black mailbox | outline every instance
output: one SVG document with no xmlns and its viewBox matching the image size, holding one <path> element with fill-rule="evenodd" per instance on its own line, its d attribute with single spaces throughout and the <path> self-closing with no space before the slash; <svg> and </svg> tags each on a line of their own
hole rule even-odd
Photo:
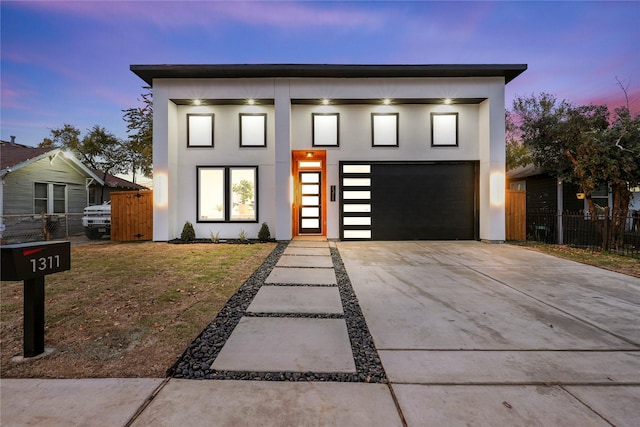
<svg viewBox="0 0 640 427">
<path fill-rule="evenodd" d="M 44 284 L 46 275 L 63 271 L 70 270 L 70 242 L 37 242 L 29 243 L 1 246 L 1 267 L 0 278 L 4 281 L 24 280 L 24 357 L 34 357 L 44 352 L 45 312 Z"/>
<path fill-rule="evenodd" d="M 16 280 L 25 280 L 43 276 L 50 274 L 68 270 L 70 269 L 70 242 L 37 242 L 21 244 L 1 246 L 1 280 L 13 281 Z"/>
</svg>

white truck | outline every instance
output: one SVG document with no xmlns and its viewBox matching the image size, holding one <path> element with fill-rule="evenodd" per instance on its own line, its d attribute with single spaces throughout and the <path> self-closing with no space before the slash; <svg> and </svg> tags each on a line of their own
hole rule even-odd
<svg viewBox="0 0 640 427">
<path fill-rule="evenodd" d="M 105 235 L 110 235 L 111 221 L 111 209 L 110 200 L 101 205 L 95 205 L 86 207 L 83 212 L 82 223 L 87 237 L 92 240 L 99 240 Z"/>
</svg>

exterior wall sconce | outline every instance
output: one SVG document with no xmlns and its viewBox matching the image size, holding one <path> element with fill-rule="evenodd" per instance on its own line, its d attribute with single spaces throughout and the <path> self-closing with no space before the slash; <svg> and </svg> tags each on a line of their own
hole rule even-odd
<svg viewBox="0 0 640 427">
<path fill-rule="evenodd" d="M 582 200 L 585 199 L 585 193 L 576 193 L 576 196 L 578 200 Z"/>
<path fill-rule="evenodd" d="M 155 206 L 159 208 L 165 208 L 168 204 L 168 175 L 164 172 L 156 172 L 153 179 L 154 183 L 154 191 L 153 193 Z"/>
<path fill-rule="evenodd" d="M 501 172 L 497 171 L 490 174 L 490 200 L 491 206 L 503 206 L 505 201 L 505 175 Z"/>
</svg>

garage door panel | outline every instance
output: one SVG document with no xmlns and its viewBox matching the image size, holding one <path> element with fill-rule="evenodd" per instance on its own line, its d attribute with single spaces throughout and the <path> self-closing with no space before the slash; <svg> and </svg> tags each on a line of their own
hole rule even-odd
<svg viewBox="0 0 640 427">
<path fill-rule="evenodd" d="M 436 240 L 475 239 L 477 227 L 476 198 L 477 179 L 476 164 L 472 162 L 464 163 L 417 163 L 395 164 L 374 164 L 372 168 L 372 239 L 377 240 Z"/>
</svg>

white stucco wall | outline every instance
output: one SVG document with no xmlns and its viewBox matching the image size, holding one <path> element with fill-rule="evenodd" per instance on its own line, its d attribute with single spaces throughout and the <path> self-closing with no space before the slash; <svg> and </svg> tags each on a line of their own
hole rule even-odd
<svg viewBox="0 0 640 427">
<path fill-rule="evenodd" d="M 193 222 L 198 237 L 209 237 L 211 232 L 220 232 L 221 237 L 236 237 L 241 228 L 255 237 L 262 222 L 267 222 L 273 235 L 282 240 L 291 238 L 290 178 L 291 174 L 291 150 L 311 149 L 311 113 L 316 112 L 340 112 L 340 147 L 315 147 L 327 150 L 327 185 L 338 185 L 338 164 L 340 160 L 480 160 L 480 238 L 489 241 L 504 241 L 504 204 L 494 207 L 490 201 L 492 172 L 504 174 L 504 78 L 486 78 L 314 79 L 154 79 L 154 186 L 163 185 L 159 181 L 166 180 L 168 206 L 156 205 L 154 212 L 154 240 L 168 240 L 179 236 L 185 221 Z M 198 165 L 243 166 L 259 166 L 259 223 L 196 223 L 196 169 Z M 430 112 L 459 112 L 459 147 L 430 147 Z M 238 116 L 241 112 L 263 112 L 267 114 L 267 147 L 240 148 Z M 399 112 L 399 147 L 371 147 L 371 112 Z M 215 134 L 214 147 L 186 147 L 186 113 L 215 113 Z M 170 99 L 249 99 L 273 99 L 273 105 L 223 105 L 195 106 L 175 105 Z M 424 98 L 436 99 L 489 98 L 480 104 L 420 104 L 380 105 L 383 98 L 397 99 Z M 381 102 L 377 105 L 299 105 L 297 99 L 370 99 Z M 338 201 L 329 203 L 327 214 L 327 238 L 339 238 L 339 205 Z M 165 173 L 167 178 L 157 178 Z"/>
<path fill-rule="evenodd" d="M 242 228 L 251 236 L 257 236 L 261 223 L 221 223 L 197 222 L 196 214 L 197 196 L 197 181 L 196 166 L 258 166 L 258 181 L 259 185 L 258 210 L 260 218 L 274 226 L 273 219 L 275 215 L 275 200 L 272 196 L 275 192 L 275 155 L 274 106 L 243 105 L 181 106 L 177 106 L 177 167 L 179 171 L 177 184 L 178 192 L 175 197 L 181 209 L 177 213 L 176 219 L 180 232 L 185 222 L 190 221 L 194 226 L 197 237 L 209 238 L 211 234 L 219 232 L 222 237 L 236 237 Z M 239 113 L 267 113 L 266 147 L 239 147 L 239 117 Z M 214 147 L 187 147 L 187 113 L 213 113 L 215 122 L 214 131 Z"/>
<path fill-rule="evenodd" d="M 494 95 L 479 105 L 480 115 L 479 119 L 480 137 L 479 141 L 480 155 L 479 199 L 480 205 L 480 239 L 489 242 L 503 242 L 506 236 L 505 231 L 505 174 L 506 162 L 505 139 L 504 92 L 503 86 L 494 86 Z M 498 200 L 494 200 L 497 196 Z"/>
</svg>

